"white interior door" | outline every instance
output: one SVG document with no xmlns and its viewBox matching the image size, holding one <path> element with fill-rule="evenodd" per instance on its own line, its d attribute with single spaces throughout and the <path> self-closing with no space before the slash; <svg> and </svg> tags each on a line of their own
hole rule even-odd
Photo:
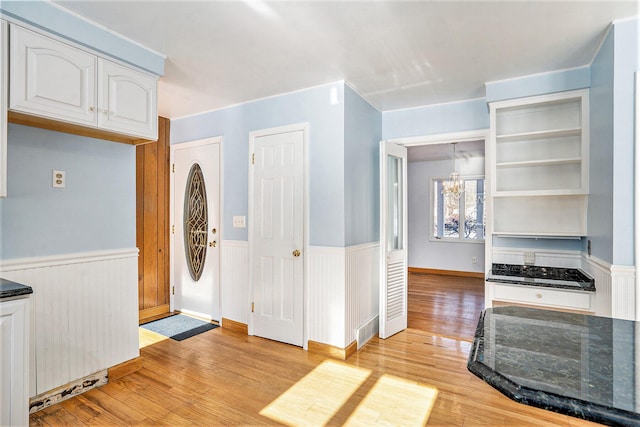
<svg viewBox="0 0 640 427">
<path fill-rule="evenodd" d="M 220 187 L 220 148 L 219 139 L 207 139 L 173 147 L 173 161 L 174 165 L 172 206 L 174 231 L 173 238 L 173 284 L 174 288 L 173 303 L 175 310 L 209 319 L 220 320 L 220 264 L 219 243 L 221 238 L 219 225 Z"/>
<path fill-rule="evenodd" d="M 303 293 L 304 249 L 303 226 L 304 210 L 303 191 L 304 186 L 303 151 L 304 131 L 293 131 L 255 137 L 253 141 L 254 157 L 252 168 L 252 207 L 250 244 L 252 249 L 252 278 L 254 299 L 253 318 L 253 333 L 259 336 L 299 346 L 303 346 Z"/>
<path fill-rule="evenodd" d="M 381 279 L 379 324 L 379 336 L 384 339 L 407 328 L 407 291 L 408 287 L 407 266 L 408 255 L 407 246 L 407 151 L 406 147 L 383 141 L 380 150 L 380 184 L 381 216 Z"/>
</svg>

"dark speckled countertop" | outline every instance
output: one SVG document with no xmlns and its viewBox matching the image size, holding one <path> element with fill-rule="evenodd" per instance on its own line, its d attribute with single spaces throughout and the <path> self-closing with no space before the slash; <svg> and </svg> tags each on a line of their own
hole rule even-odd
<svg viewBox="0 0 640 427">
<path fill-rule="evenodd" d="M 32 294 L 33 292 L 32 288 L 28 286 L 0 278 L 0 299 Z"/>
<path fill-rule="evenodd" d="M 468 369 L 477 376 L 512 399 L 521 403 L 609 425 L 640 426 L 640 344 L 640 322 L 521 307 L 499 307 L 485 310 L 480 317 L 472 349 L 469 356 Z"/>
</svg>

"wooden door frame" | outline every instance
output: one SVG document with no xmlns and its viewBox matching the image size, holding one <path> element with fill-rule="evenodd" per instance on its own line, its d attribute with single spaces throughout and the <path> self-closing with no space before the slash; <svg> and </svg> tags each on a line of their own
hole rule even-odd
<svg viewBox="0 0 640 427">
<path fill-rule="evenodd" d="M 254 223 L 253 218 L 254 208 L 253 204 L 254 190 L 254 176 L 252 164 L 256 138 L 272 135 L 301 131 L 303 132 L 303 139 L 302 143 L 303 157 L 303 276 L 303 349 L 308 350 L 308 314 L 309 310 L 308 291 L 308 267 L 309 239 L 309 168 L 309 123 L 300 123 L 291 125 L 252 131 L 249 134 L 248 179 L 248 242 L 249 284 L 248 319 L 248 335 L 254 335 L 254 316 L 252 311 L 254 298 L 254 279 L 253 274 L 254 252 Z"/>
<path fill-rule="evenodd" d="M 175 309 L 175 281 L 174 277 L 175 271 L 175 236 L 174 229 L 175 219 L 174 215 L 175 207 L 175 175 L 174 171 L 175 159 L 175 150 L 195 147 L 219 143 L 219 201 L 218 205 L 219 223 L 219 262 L 220 268 L 218 272 L 219 288 L 219 293 L 218 298 L 220 305 L 219 309 L 221 322 L 223 316 L 222 297 L 222 285 L 221 283 L 223 266 L 222 263 L 222 247 L 224 223 L 223 213 L 224 187 L 224 165 L 223 136 L 215 136 L 196 140 L 170 145 L 170 203 L 169 212 L 171 228 L 170 233 L 170 309 L 172 313 Z"/>
</svg>

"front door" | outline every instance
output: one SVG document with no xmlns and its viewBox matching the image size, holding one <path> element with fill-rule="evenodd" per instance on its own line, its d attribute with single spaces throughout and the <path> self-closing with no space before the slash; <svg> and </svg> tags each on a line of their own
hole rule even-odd
<svg viewBox="0 0 640 427">
<path fill-rule="evenodd" d="M 379 336 L 384 339 L 407 328 L 408 316 L 407 298 L 408 294 L 407 209 L 407 150 L 405 146 L 382 141 L 380 152 L 380 189 L 381 211 L 381 264 L 379 330 Z"/>
<path fill-rule="evenodd" d="M 299 346 L 303 346 L 303 279 L 304 255 L 303 221 L 304 215 L 303 192 L 304 184 L 303 161 L 304 130 L 251 136 L 254 154 L 251 168 L 253 189 L 251 193 L 252 210 L 250 230 L 251 257 L 252 261 L 251 272 L 254 299 L 253 316 L 253 333 L 259 336 Z"/>
<path fill-rule="evenodd" d="M 213 320 L 220 320 L 220 266 L 219 243 L 221 239 L 220 228 L 220 138 L 211 138 L 172 146 L 173 164 L 173 192 L 172 196 L 173 222 L 173 261 L 174 310 Z"/>
</svg>

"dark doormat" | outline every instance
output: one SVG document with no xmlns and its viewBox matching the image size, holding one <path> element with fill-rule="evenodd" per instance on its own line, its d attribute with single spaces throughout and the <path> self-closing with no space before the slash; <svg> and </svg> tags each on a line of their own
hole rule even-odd
<svg viewBox="0 0 640 427">
<path fill-rule="evenodd" d="M 218 327 L 217 325 L 190 317 L 185 315 L 178 314 L 141 325 L 140 327 L 163 335 L 177 341 L 181 341 L 207 331 Z"/>
</svg>

